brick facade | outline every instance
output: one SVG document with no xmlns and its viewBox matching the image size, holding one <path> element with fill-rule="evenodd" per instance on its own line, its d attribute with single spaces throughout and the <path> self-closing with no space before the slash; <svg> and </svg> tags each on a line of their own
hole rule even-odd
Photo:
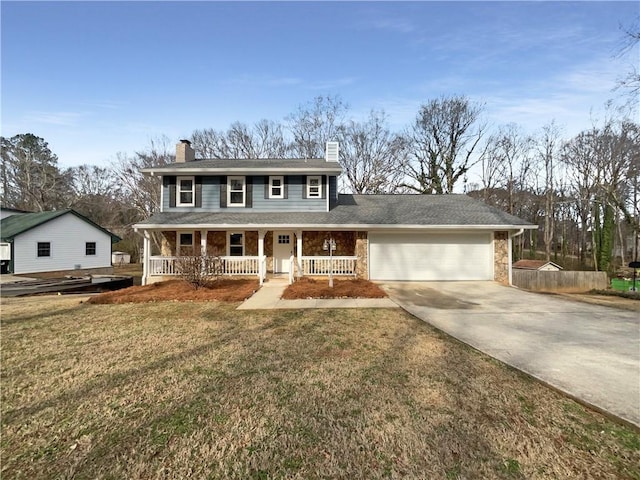
<svg viewBox="0 0 640 480">
<path fill-rule="evenodd" d="M 356 270 L 356 274 L 357 278 L 368 279 L 368 232 L 364 231 L 362 232 L 356 232 L 355 254 L 357 257 Z"/>
<path fill-rule="evenodd" d="M 509 234 L 505 231 L 496 231 L 494 234 L 493 246 L 494 244 L 494 280 L 502 284 L 507 285 L 509 284 L 509 268 L 511 259 L 509 257 Z"/>
</svg>

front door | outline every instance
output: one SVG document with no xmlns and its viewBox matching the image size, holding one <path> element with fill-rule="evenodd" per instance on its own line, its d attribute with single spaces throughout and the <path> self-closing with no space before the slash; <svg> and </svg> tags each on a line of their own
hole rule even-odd
<svg viewBox="0 0 640 480">
<path fill-rule="evenodd" d="M 293 255 L 294 241 L 292 232 L 275 231 L 274 234 L 273 250 L 274 264 L 274 273 L 289 273 L 291 265 L 290 258 Z"/>
</svg>

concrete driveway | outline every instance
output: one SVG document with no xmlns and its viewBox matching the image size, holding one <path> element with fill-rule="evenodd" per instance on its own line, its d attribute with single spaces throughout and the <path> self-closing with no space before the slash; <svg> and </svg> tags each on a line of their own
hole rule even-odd
<svg viewBox="0 0 640 480">
<path fill-rule="evenodd" d="M 636 312 L 588 304 L 550 295 L 532 293 L 490 282 L 385 282 L 382 286 L 393 300 L 406 310 L 441 330 L 487 354 L 519 369 L 585 402 L 640 426 L 640 315 Z"/>
</svg>

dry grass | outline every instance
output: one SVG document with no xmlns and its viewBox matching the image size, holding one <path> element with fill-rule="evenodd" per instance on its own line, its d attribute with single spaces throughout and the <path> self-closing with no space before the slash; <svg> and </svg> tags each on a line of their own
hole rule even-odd
<svg viewBox="0 0 640 480">
<path fill-rule="evenodd" d="M 379 286 L 363 279 L 334 279 L 334 288 L 329 287 L 328 280 L 317 280 L 306 277 L 303 277 L 287 287 L 282 296 L 283 299 L 303 299 L 312 298 L 316 299 L 339 298 L 384 298 L 388 296 Z"/>
<path fill-rule="evenodd" d="M 128 275 L 133 277 L 133 285 L 141 285 L 142 274 L 143 272 L 142 264 L 138 263 L 129 263 L 131 264 L 114 265 L 114 274 L 119 275 Z"/>
<path fill-rule="evenodd" d="M 340 478 L 363 479 L 388 478 L 640 478 L 640 435 L 616 424 L 532 380 L 444 336 L 399 309 L 373 310 L 235 311 L 232 306 L 207 302 L 106 305 L 80 304 L 77 297 L 44 297 L 2 301 L 2 479 L 200 478 Z"/>
<path fill-rule="evenodd" d="M 174 280 L 156 283 L 144 286 L 135 286 L 124 289 L 103 293 L 89 299 L 89 303 L 102 304 L 143 303 L 165 301 L 209 301 L 240 302 L 250 297 L 259 287 L 259 280 L 242 280 L 220 279 L 196 290 L 189 284 L 182 280 Z"/>
<path fill-rule="evenodd" d="M 636 298 L 625 298 L 621 296 L 614 295 L 592 294 L 559 294 L 571 299 L 587 303 L 616 308 L 638 312 L 640 312 L 640 297 Z"/>
</svg>

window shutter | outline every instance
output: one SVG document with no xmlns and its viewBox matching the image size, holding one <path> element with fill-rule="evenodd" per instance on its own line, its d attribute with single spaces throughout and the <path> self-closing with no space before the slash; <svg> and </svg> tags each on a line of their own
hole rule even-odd
<svg viewBox="0 0 640 480">
<path fill-rule="evenodd" d="M 195 207 L 202 207 L 202 177 L 200 176 L 195 176 L 194 180 L 195 182 Z"/>
<path fill-rule="evenodd" d="M 227 208 L 227 177 L 225 176 L 221 176 L 220 179 L 220 208 Z"/>
<path fill-rule="evenodd" d="M 267 199 L 269 198 L 270 190 L 271 189 L 270 178 L 269 176 L 265 176 L 264 198 Z"/>
<path fill-rule="evenodd" d="M 176 207 L 176 176 L 170 177 L 163 177 L 163 182 L 169 190 L 169 207 Z"/>
<path fill-rule="evenodd" d="M 252 208 L 253 188 L 253 177 L 247 176 L 245 179 L 245 208 Z"/>
<path fill-rule="evenodd" d="M 287 176 L 283 176 L 283 195 L 284 199 L 287 199 L 288 197 L 288 178 Z"/>
<path fill-rule="evenodd" d="M 302 177 L 302 198 L 305 199 L 307 198 L 307 177 L 308 176 L 304 175 Z"/>
<path fill-rule="evenodd" d="M 321 179 L 322 187 L 321 185 L 322 193 L 322 198 L 326 200 L 328 187 L 328 182 L 325 182 L 327 176 L 323 175 L 322 177 L 321 175 Z"/>
</svg>

